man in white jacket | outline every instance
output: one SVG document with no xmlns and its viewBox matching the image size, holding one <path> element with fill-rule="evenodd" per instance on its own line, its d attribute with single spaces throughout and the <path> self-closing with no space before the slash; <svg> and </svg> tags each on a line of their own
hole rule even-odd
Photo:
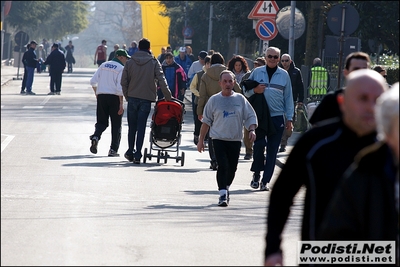
<svg viewBox="0 0 400 267">
<path fill-rule="evenodd" d="M 119 49 L 115 52 L 115 56 L 112 60 L 102 63 L 93 76 L 90 81 L 90 83 L 95 93 L 97 100 L 97 107 L 96 111 L 97 121 L 95 125 L 95 130 L 94 134 L 90 136 L 91 144 L 90 151 L 95 154 L 97 153 L 97 146 L 102 134 L 109 125 L 109 117 L 111 120 L 111 144 L 108 156 L 112 157 L 119 156 L 118 151 L 121 137 L 122 117 L 124 111 L 123 106 L 123 95 L 121 83 L 122 72 L 125 64 L 130 57 L 124 49 Z"/>
</svg>

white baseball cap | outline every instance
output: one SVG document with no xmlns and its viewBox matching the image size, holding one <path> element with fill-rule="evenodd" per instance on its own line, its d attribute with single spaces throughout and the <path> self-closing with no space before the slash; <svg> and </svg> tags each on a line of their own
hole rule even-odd
<svg viewBox="0 0 400 267">
<path fill-rule="evenodd" d="M 184 47 L 180 47 L 179 50 L 179 52 L 186 52 L 186 48 Z"/>
</svg>

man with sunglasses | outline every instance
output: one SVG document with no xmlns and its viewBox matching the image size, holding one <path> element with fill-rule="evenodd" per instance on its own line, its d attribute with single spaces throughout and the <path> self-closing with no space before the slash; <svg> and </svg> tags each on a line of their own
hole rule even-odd
<svg viewBox="0 0 400 267">
<path fill-rule="evenodd" d="M 287 71 L 290 77 L 291 81 L 293 95 L 293 99 L 294 105 L 298 108 L 296 109 L 301 109 L 303 104 L 304 94 L 304 88 L 302 75 L 300 69 L 296 67 L 289 54 L 283 54 L 281 57 L 281 64 L 283 68 Z M 284 131 L 281 141 L 279 152 L 285 152 L 289 137 L 292 135 L 292 129 L 288 129 Z M 296 120 L 296 113 L 294 113 L 293 120 L 294 124 Z"/>
<path fill-rule="evenodd" d="M 266 67 L 259 67 L 253 70 L 248 79 L 259 83 L 255 88 L 245 91 L 244 94 L 248 98 L 255 94 L 263 94 L 269 107 L 270 114 L 276 133 L 270 135 L 265 138 L 259 138 L 254 142 L 253 149 L 253 162 L 250 170 L 254 172 L 250 186 L 254 189 L 260 188 L 261 191 L 269 191 L 268 184 L 272 177 L 274 171 L 276 158 L 284 129 L 285 130 L 294 128 L 292 122 L 294 111 L 293 96 L 291 82 L 289 75 L 286 70 L 278 66 L 280 58 L 280 49 L 275 47 L 269 47 L 266 52 Z M 266 147 L 266 156 L 264 164 L 264 153 Z M 261 180 L 260 171 L 263 171 L 263 176 Z"/>
</svg>

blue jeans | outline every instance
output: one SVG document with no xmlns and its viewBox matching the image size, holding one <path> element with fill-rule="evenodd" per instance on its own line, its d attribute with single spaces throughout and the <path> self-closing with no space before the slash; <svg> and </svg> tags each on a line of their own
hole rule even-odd
<svg viewBox="0 0 400 267">
<path fill-rule="evenodd" d="M 32 88 L 34 76 L 35 67 L 31 67 L 27 66 L 26 68 L 27 72 L 26 91 L 29 92 L 33 91 L 32 90 Z"/>
<path fill-rule="evenodd" d="M 264 171 L 262 178 L 262 183 L 265 184 L 269 183 L 272 177 L 274 171 L 276 159 L 277 155 L 283 132 L 285 128 L 285 121 L 283 116 L 276 116 L 271 118 L 273 123 L 276 131 L 276 134 L 270 136 L 266 139 L 262 138 L 254 142 L 253 147 L 253 162 L 250 170 L 256 173 L 261 173 L 259 172 Z M 266 159 L 264 165 L 264 152 L 266 146 Z"/>
<path fill-rule="evenodd" d="M 128 100 L 127 112 L 128 130 L 128 149 L 125 153 L 129 156 L 133 155 L 134 159 L 140 160 L 142 156 L 141 150 L 142 150 L 145 135 L 147 120 L 151 110 L 151 101 L 132 97 L 129 97 Z"/>
</svg>

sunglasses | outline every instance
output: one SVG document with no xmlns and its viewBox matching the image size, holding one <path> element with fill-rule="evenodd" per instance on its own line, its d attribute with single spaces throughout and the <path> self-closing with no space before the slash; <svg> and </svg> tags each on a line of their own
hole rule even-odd
<svg viewBox="0 0 400 267">
<path fill-rule="evenodd" d="M 281 62 L 289 62 L 289 60 L 281 60 Z"/>
<path fill-rule="evenodd" d="M 387 75 L 383 75 L 384 78 L 387 78 Z"/>
<path fill-rule="evenodd" d="M 278 59 L 279 57 L 277 55 L 273 56 L 271 55 L 266 56 L 271 59 L 271 58 Z"/>
</svg>

